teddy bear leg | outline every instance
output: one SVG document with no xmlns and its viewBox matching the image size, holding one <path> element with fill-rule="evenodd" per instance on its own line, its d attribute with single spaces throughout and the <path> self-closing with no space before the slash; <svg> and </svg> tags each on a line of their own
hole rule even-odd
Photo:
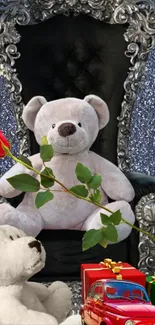
<svg viewBox="0 0 155 325">
<path fill-rule="evenodd" d="M 65 320 L 65 321 L 60 324 L 61 325 L 81 325 L 82 324 L 81 320 L 81 316 L 79 315 L 73 315 L 69 317 Z"/>
<path fill-rule="evenodd" d="M 49 296 L 43 303 L 44 306 L 47 312 L 48 313 L 55 317 L 57 319 L 58 323 L 62 322 L 67 316 L 69 313 L 71 309 L 71 296 L 72 296 L 70 288 L 63 282 L 59 281 L 56 281 L 51 284 L 48 289 L 49 291 Z"/>
<path fill-rule="evenodd" d="M 49 295 L 49 291 L 47 287 L 48 286 L 44 286 L 46 285 L 40 283 L 32 282 L 28 281 L 30 282 L 27 282 L 27 284 L 35 293 L 40 301 L 41 302 L 42 302 L 46 299 L 47 299 Z"/>
<path fill-rule="evenodd" d="M 118 201 L 107 204 L 106 207 L 113 211 L 115 211 L 120 210 L 123 218 L 132 224 L 134 224 L 135 220 L 135 217 L 130 205 L 130 204 L 124 201 Z M 105 214 L 109 216 L 111 214 L 105 210 L 101 209 L 96 209 L 87 219 L 83 225 L 82 230 L 98 229 L 104 226 L 103 225 L 101 222 L 100 213 L 101 213 Z M 127 238 L 131 232 L 132 228 L 130 226 L 123 222 L 122 222 L 116 227 L 118 234 L 118 242 L 119 242 Z"/>
<path fill-rule="evenodd" d="M 25 211 L 24 213 L 24 207 L 15 208 L 10 205 L 6 203 L 2 203 L 1 205 L 0 203 L 0 225 L 8 225 L 13 226 L 23 231 L 28 235 L 30 235 L 35 237 L 39 234 L 43 227 L 43 222 L 41 217 L 39 213 L 36 209 L 32 209 L 28 207 L 25 208 L 26 213 Z"/>
</svg>

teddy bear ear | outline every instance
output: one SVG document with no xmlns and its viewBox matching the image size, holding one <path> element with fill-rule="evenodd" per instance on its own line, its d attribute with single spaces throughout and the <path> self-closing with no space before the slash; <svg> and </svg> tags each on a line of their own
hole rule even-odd
<svg viewBox="0 0 155 325">
<path fill-rule="evenodd" d="M 89 95 L 85 97 L 84 100 L 90 104 L 95 110 L 98 116 L 99 120 L 99 127 L 100 129 L 104 128 L 107 124 L 109 120 L 109 110 L 107 104 L 99 97 L 95 95 Z"/>
<path fill-rule="evenodd" d="M 33 97 L 24 108 L 23 110 L 22 117 L 23 120 L 28 129 L 30 129 L 32 132 L 34 129 L 34 125 L 36 117 L 37 114 L 41 107 L 47 102 L 45 98 L 41 96 L 35 96 L 37 97 Z"/>
</svg>

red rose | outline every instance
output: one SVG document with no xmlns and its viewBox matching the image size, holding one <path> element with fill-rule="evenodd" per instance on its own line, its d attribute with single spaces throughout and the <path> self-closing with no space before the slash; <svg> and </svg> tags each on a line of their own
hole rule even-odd
<svg viewBox="0 0 155 325">
<path fill-rule="evenodd" d="M 0 132 L 0 158 L 2 158 L 6 156 L 6 154 L 2 147 L 2 143 L 8 148 L 10 149 L 10 144 L 3 134 L 1 130 Z"/>
</svg>

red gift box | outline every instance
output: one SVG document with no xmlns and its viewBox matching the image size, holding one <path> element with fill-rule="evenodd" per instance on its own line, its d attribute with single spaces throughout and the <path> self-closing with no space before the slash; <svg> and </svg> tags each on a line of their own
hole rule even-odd
<svg viewBox="0 0 155 325">
<path fill-rule="evenodd" d="M 145 287 L 146 281 L 146 275 L 141 272 L 127 263 L 117 262 L 119 263 L 111 262 L 116 265 L 113 265 L 111 268 L 111 264 L 100 262 L 102 263 L 94 264 L 82 264 L 81 267 L 82 288 L 82 298 L 84 303 L 91 285 L 97 280 L 104 279 L 114 279 L 125 280 L 137 283 Z M 117 268 L 121 269 L 120 270 L 119 272 L 116 268 Z M 116 270 L 117 272 L 114 271 Z"/>
</svg>

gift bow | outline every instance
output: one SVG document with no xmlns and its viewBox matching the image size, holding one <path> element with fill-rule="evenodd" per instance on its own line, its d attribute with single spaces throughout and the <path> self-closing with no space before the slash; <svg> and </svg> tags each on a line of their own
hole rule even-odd
<svg viewBox="0 0 155 325">
<path fill-rule="evenodd" d="M 148 287 L 148 295 L 150 298 L 151 294 L 151 286 L 154 281 L 155 283 L 155 276 L 152 276 L 152 280 L 150 282 L 149 280 Z"/>
<path fill-rule="evenodd" d="M 100 262 L 100 264 L 104 264 L 107 267 L 115 274 L 116 274 L 116 279 L 118 280 L 122 280 L 122 274 L 121 276 L 120 271 L 122 267 L 122 266 L 118 264 L 122 263 L 121 261 L 117 262 L 111 260 L 113 259 L 105 258 L 103 262 Z"/>
</svg>

